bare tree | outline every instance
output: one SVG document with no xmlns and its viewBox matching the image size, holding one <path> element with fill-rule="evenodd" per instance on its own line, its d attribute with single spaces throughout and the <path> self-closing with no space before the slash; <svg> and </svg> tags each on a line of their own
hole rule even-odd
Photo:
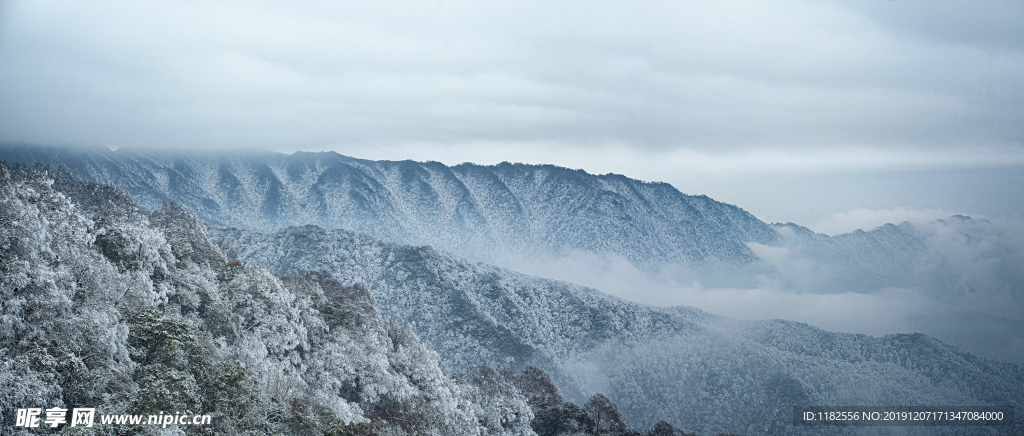
<svg viewBox="0 0 1024 436">
<path fill-rule="evenodd" d="M 583 409 L 594 422 L 594 434 L 599 436 L 603 432 L 612 434 L 621 433 L 628 430 L 615 404 L 600 392 L 594 395 L 584 404 Z"/>
</svg>

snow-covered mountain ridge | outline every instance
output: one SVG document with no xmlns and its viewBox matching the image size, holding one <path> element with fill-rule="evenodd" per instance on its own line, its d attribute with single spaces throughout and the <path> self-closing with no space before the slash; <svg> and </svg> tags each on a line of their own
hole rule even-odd
<svg viewBox="0 0 1024 436">
<path fill-rule="evenodd" d="M 756 283 L 759 275 L 781 280 L 777 272 L 757 257 L 745 243 L 773 244 L 780 239 L 774 230 L 742 209 L 701 196 L 685 195 L 668 184 L 643 182 L 618 175 L 599 175 L 547 165 L 501 164 L 487 167 L 468 163 L 450 167 L 437 162 L 373 161 L 351 158 L 334 153 L 212 152 L 171 153 L 143 151 L 4 145 L 0 149 L 0 159 L 28 164 L 39 163 L 66 167 L 80 180 L 117 186 L 130 194 L 143 208 L 156 209 L 164 202 L 178 202 L 210 224 L 264 230 L 307 224 L 357 231 L 387 241 L 430 246 L 473 259 L 499 264 L 540 257 L 556 257 L 579 251 L 622 256 L 643 270 L 676 263 L 693 269 L 707 283 L 746 287 Z"/>
<path fill-rule="evenodd" d="M 380 240 L 413 245 L 426 245 L 464 257 L 515 269 L 523 260 L 552 259 L 583 252 L 621 256 L 642 270 L 651 271 L 669 263 L 691 268 L 704 286 L 756 287 L 768 282 L 812 292 L 862 291 L 894 286 L 922 286 L 916 276 L 932 273 L 942 261 L 921 239 L 920 232 L 908 223 L 830 237 L 792 223 L 768 224 L 737 207 L 699 195 L 685 195 L 666 183 L 649 183 L 614 174 L 599 175 L 547 165 L 503 164 L 488 166 L 466 163 L 450 167 L 437 162 L 374 161 L 352 158 L 332 152 L 286 154 L 270 152 L 166 152 L 123 149 L 61 147 L 0 143 L 0 159 L 29 165 L 40 164 L 66 168 L 78 180 L 118 186 L 148 211 L 158 209 L 166 202 L 177 202 L 211 225 L 267 231 L 308 224 L 366 234 Z M 812 284 L 794 274 L 783 274 L 750 246 L 798 248 L 802 257 L 845 272 Z"/>
</svg>

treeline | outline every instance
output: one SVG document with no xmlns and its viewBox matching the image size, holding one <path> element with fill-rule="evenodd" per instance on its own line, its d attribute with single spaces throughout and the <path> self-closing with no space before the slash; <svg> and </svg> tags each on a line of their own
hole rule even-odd
<svg viewBox="0 0 1024 436">
<path fill-rule="evenodd" d="M 379 314 L 369 293 L 360 286 L 342 286 L 327 273 L 308 272 L 284 277 L 235 261 L 207 237 L 204 227 L 193 214 L 173 204 L 151 213 L 142 213 L 128 195 L 114 188 L 77 182 L 64 173 L 0 165 L 0 434 L 23 434 L 30 430 L 13 426 L 18 408 L 97 407 L 97 414 L 210 414 L 212 425 L 162 429 L 150 426 L 97 426 L 91 430 L 109 434 L 179 433 L 194 434 L 407 435 L 641 435 L 626 426 L 616 406 L 604 395 L 596 394 L 581 407 L 563 399 L 545 372 L 531 366 L 519 373 L 482 367 L 449 376 L 442 373 L 439 355 L 424 346 L 403 320 Z M 667 423 L 658 423 L 648 435 L 681 435 Z"/>
</svg>

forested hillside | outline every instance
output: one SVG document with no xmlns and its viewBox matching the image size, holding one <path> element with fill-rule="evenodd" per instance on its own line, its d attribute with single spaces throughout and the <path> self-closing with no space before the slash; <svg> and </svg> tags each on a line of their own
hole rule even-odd
<svg viewBox="0 0 1024 436">
<path fill-rule="evenodd" d="M 183 427 L 188 434 L 275 434 L 338 435 L 371 434 L 530 435 L 534 416 L 530 398 L 545 388 L 543 373 L 515 374 L 478 367 L 455 374 L 444 374 L 439 356 L 423 345 L 402 319 L 378 313 L 372 297 L 361 286 L 343 286 L 325 274 L 298 273 L 285 277 L 229 259 L 207 239 L 204 227 L 191 213 L 172 205 L 147 215 L 140 214 L 130 198 L 116 189 L 58 179 L 28 170 L 0 165 L 0 404 L 1 434 L 14 434 L 15 408 L 96 407 L 99 414 L 211 413 L 212 426 Z M 159 427 L 127 426 L 103 428 L 104 434 L 158 433 Z M 561 399 L 552 397 L 550 407 L 562 407 Z"/>
</svg>

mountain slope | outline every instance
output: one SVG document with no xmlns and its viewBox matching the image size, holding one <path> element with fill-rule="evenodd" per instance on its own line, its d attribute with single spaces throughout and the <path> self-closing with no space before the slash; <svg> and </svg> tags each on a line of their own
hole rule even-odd
<svg viewBox="0 0 1024 436">
<path fill-rule="evenodd" d="M 285 274 L 297 271 L 329 271 L 346 284 L 362 284 L 369 289 L 380 307 L 405 319 L 444 356 L 447 363 L 457 369 L 480 365 L 533 365 L 547 368 L 575 352 L 592 347 L 611 338 L 645 338 L 697 328 L 676 310 L 649 308 L 638 310 L 640 306 L 577 285 L 532 277 L 485 264 L 467 261 L 429 247 L 417 247 L 378 242 L 368 237 L 341 230 L 326 231 L 314 225 L 290 228 L 269 234 L 237 229 L 210 229 L 211 238 L 222 240 L 229 251 L 245 261 Z M 702 319 L 711 316 L 695 310 L 688 317 Z"/>
<path fill-rule="evenodd" d="M 406 318 L 419 336 L 443 357 L 451 369 L 480 364 L 500 366 L 540 365 L 550 372 L 560 389 L 576 400 L 601 391 L 618 404 L 631 427 L 648 428 L 659 420 L 706 434 L 725 432 L 753 434 L 786 434 L 796 430 L 787 425 L 793 405 L 809 404 L 830 405 L 977 405 L 1024 404 L 1024 368 L 1010 364 L 979 358 L 924 335 L 891 335 L 883 337 L 835 333 L 788 321 L 737 321 L 711 315 L 692 308 L 656 308 L 620 300 L 580 286 L 528 276 L 470 261 L 428 248 L 382 243 L 350 232 L 303 226 L 265 234 L 248 230 L 214 229 L 210 232 L 243 260 L 283 273 L 296 270 L 325 270 L 342 280 L 356 281 L 365 285 L 382 309 Z M 949 434 L 965 434 L 955 429 Z"/>
</svg>

